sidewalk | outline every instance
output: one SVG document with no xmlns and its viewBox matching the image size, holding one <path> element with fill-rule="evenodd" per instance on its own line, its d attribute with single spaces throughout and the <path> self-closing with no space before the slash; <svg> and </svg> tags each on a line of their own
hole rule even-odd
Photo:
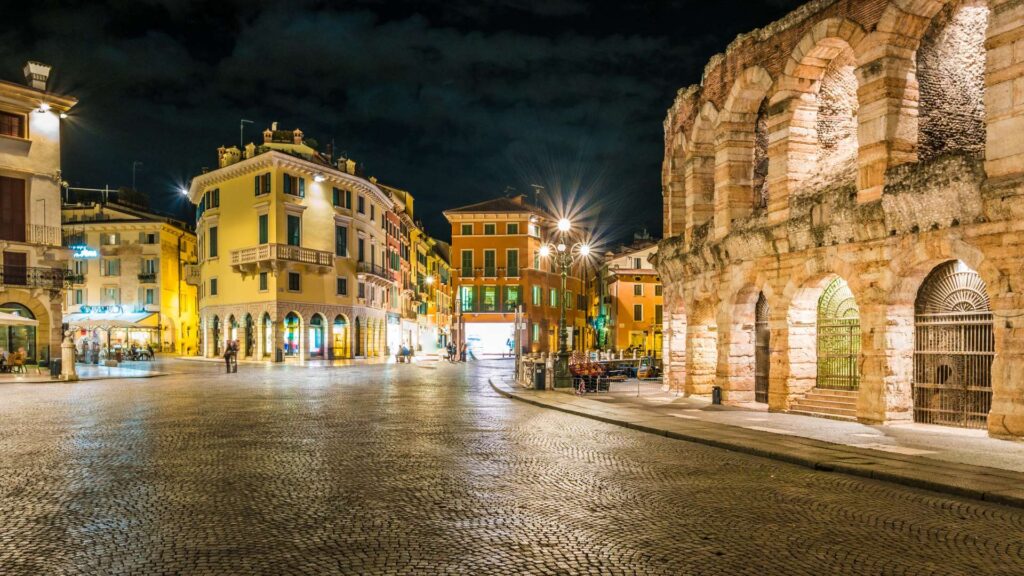
<svg viewBox="0 0 1024 576">
<path fill-rule="evenodd" d="M 166 373 L 147 369 L 149 362 L 135 362 L 133 363 L 123 363 L 119 366 L 114 368 L 96 365 L 76 364 L 76 371 L 80 381 L 109 379 L 150 378 L 164 375 Z M 48 371 L 41 373 L 31 372 L 27 374 L 0 374 L 0 384 L 17 383 L 45 383 L 60 382 L 62 380 L 51 378 Z"/>
<path fill-rule="evenodd" d="M 737 407 L 712 405 L 707 400 L 681 397 L 661 391 L 659 383 L 642 383 L 637 397 L 637 382 L 616 384 L 608 394 L 578 396 L 569 391 L 536 391 L 512 385 L 511 379 L 491 382 L 492 387 L 502 395 L 536 405 L 650 433 L 770 458 L 825 471 L 834 471 L 1024 508 L 1024 444 L 988 438 L 985 432 L 914 424 L 875 426 Z"/>
</svg>

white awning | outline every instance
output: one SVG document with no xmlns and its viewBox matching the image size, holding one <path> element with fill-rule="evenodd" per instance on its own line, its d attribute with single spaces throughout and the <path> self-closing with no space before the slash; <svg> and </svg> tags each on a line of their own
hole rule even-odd
<svg viewBox="0 0 1024 576">
<path fill-rule="evenodd" d="M 158 315 L 152 312 L 132 313 L 106 313 L 74 313 L 65 315 L 62 320 L 72 328 L 96 329 L 127 328 L 158 328 Z"/>
<path fill-rule="evenodd" d="M 18 315 L 4 312 L 0 312 L 0 325 L 7 326 L 38 326 L 38 321 Z"/>
</svg>

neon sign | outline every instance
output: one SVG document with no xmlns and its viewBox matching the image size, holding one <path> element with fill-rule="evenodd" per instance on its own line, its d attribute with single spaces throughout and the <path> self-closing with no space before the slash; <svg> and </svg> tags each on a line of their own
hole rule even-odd
<svg viewBox="0 0 1024 576">
<path fill-rule="evenodd" d="M 84 245 L 75 245 L 70 247 L 74 251 L 72 255 L 73 259 L 92 259 L 98 257 L 98 251 L 90 248 Z"/>
</svg>

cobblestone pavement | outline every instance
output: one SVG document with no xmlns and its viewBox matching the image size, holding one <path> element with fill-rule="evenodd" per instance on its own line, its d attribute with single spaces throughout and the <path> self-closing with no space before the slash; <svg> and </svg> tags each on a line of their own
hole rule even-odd
<svg viewBox="0 0 1024 576">
<path fill-rule="evenodd" d="M 503 369 L 485 366 L 373 366 L 336 369 L 242 366 L 237 375 L 219 374 L 219 366 L 180 362 L 170 368 L 190 373 L 145 380 L 92 381 L 75 384 L 7 384 L 0 386 L 0 574 L 455 574 L 946 575 L 1024 575 L 1023 511 L 800 467 L 637 432 L 500 398 L 485 381 Z"/>
</svg>

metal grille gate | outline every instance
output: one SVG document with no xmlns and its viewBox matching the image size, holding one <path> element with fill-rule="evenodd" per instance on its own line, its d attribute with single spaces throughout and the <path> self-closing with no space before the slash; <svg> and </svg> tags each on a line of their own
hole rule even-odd
<svg viewBox="0 0 1024 576">
<path fill-rule="evenodd" d="M 857 391 L 859 385 L 859 374 L 858 359 L 861 344 L 860 337 L 859 311 L 852 293 L 845 281 L 838 277 L 826 287 L 818 303 L 817 332 L 817 369 L 816 388 Z"/>
<path fill-rule="evenodd" d="M 770 343 L 770 331 L 768 321 L 770 309 L 763 293 L 760 293 L 755 308 L 755 379 L 754 384 L 755 402 L 768 403 L 768 388 L 770 369 L 770 358 L 771 354 Z"/>
<path fill-rule="evenodd" d="M 915 341 L 913 390 L 914 402 L 914 418 L 916 422 L 971 428 L 985 428 L 991 405 L 991 367 L 994 355 L 994 341 L 989 301 L 984 283 L 978 274 L 957 260 L 939 266 L 928 276 L 919 292 L 915 306 Z"/>
</svg>

